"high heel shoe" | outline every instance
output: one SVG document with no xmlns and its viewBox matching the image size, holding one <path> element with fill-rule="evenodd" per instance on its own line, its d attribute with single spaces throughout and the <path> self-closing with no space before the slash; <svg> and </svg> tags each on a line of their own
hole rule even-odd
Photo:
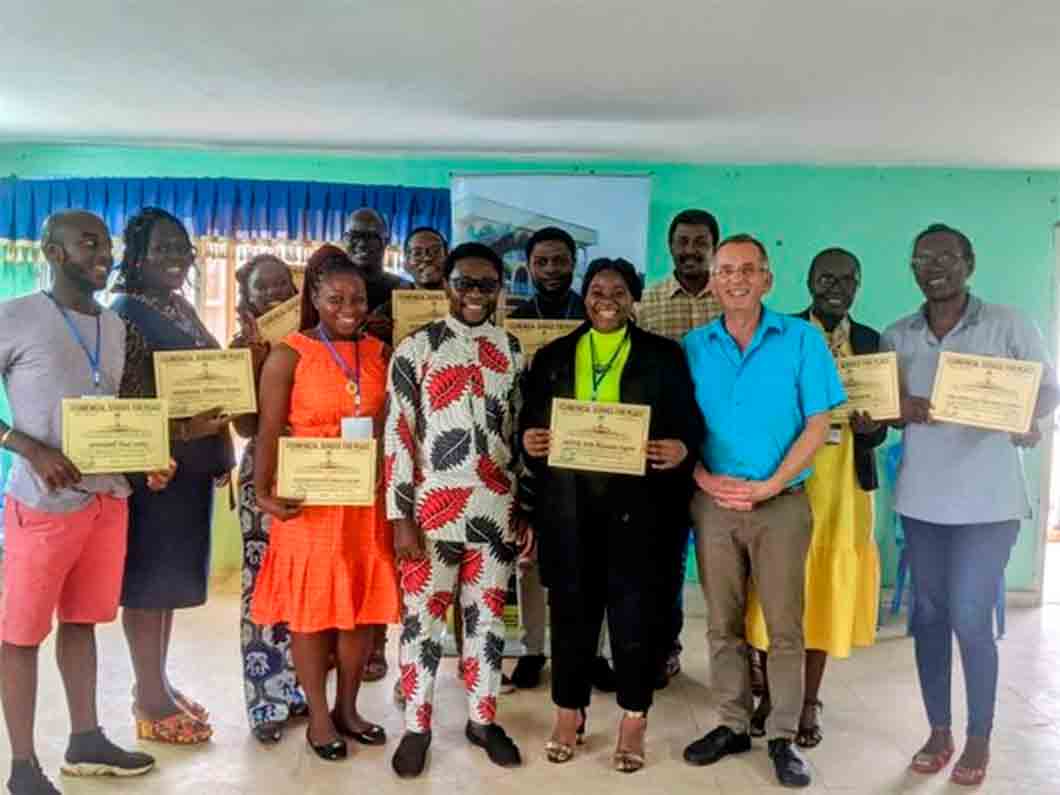
<svg viewBox="0 0 1060 795">
<path fill-rule="evenodd" d="M 318 757 L 326 761 L 340 761 L 346 759 L 348 751 L 345 741 L 340 737 L 328 743 L 320 745 L 314 744 L 311 739 L 308 727 L 307 726 L 306 737 L 307 744 Z"/>
<path fill-rule="evenodd" d="M 551 739 L 546 742 L 545 749 L 547 761 L 557 764 L 567 763 L 574 757 L 575 749 L 570 745 Z M 584 745 L 587 727 L 587 717 L 585 708 L 579 708 L 580 721 L 576 731 L 576 745 Z"/>
<path fill-rule="evenodd" d="M 641 770 L 645 764 L 645 757 L 643 752 L 622 749 L 622 724 L 626 719 L 641 720 L 646 722 L 646 713 L 626 711 L 620 722 L 618 744 L 612 759 L 614 771 L 625 773 L 632 773 Z"/>
</svg>

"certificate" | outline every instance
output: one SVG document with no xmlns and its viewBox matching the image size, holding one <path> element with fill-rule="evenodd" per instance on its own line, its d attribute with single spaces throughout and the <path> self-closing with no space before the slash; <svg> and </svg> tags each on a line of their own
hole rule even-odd
<svg viewBox="0 0 1060 795">
<path fill-rule="evenodd" d="M 939 358 L 931 399 L 931 418 L 938 421 L 956 423 L 991 430 L 1022 434 L 1030 430 L 1043 370 L 1042 363 L 942 351 Z"/>
<path fill-rule="evenodd" d="M 606 473 L 641 475 L 645 474 L 646 454 L 651 410 L 649 406 L 617 403 L 602 403 L 555 398 L 552 402 L 550 451 L 547 464 L 554 467 Z"/>
<path fill-rule="evenodd" d="M 581 325 L 584 321 L 578 320 L 570 320 L 520 319 L 508 318 L 505 322 L 505 329 L 519 340 L 525 360 L 529 363 L 538 350 L 548 343 L 568 334 Z"/>
<path fill-rule="evenodd" d="M 224 414 L 232 415 L 256 413 L 257 405 L 251 354 L 248 349 L 233 350 L 206 350 L 160 351 L 153 354 L 157 394 L 159 398 L 169 400 L 170 418 L 185 418 L 207 410 L 219 407 Z"/>
<path fill-rule="evenodd" d="M 159 471 L 168 469 L 170 457 L 168 408 L 165 400 L 101 398 L 62 399 L 62 451 L 84 475 Z"/>
<path fill-rule="evenodd" d="M 268 342 L 277 342 L 300 328 L 302 295 L 296 294 L 295 296 L 272 309 L 259 317 L 256 322 L 261 337 Z"/>
<path fill-rule="evenodd" d="M 837 358 L 836 364 L 848 401 L 833 412 L 833 418 L 845 422 L 852 411 L 865 412 L 875 421 L 898 419 L 901 415 L 898 379 L 897 356 L 894 352 L 881 353 Z"/>
<path fill-rule="evenodd" d="M 306 506 L 368 506 L 374 504 L 376 492 L 376 439 L 367 439 L 347 441 L 329 438 L 294 438 L 286 437 L 279 440 L 277 483 L 277 496 L 303 500 Z"/>
<path fill-rule="evenodd" d="M 406 337 L 423 326 L 446 316 L 449 309 L 449 299 L 443 290 L 394 290 L 391 295 L 394 324 L 393 341 L 395 346 Z"/>
</svg>

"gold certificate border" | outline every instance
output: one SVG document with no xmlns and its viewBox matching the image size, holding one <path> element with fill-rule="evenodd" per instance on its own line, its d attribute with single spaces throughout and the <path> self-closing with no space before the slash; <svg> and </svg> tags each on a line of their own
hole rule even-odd
<svg viewBox="0 0 1060 795">
<path fill-rule="evenodd" d="M 250 402 L 231 406 L 221 406 L 223 413 L 236 415 L 257 413 L 257 398 L 253 370 L 252 357 L 249 349 L 192 349 L 176 351 L 156 351 L 152 354 L 157 393 L 160 398 L 168 400 L 171 408 L 170 419 L 188 418 L 213 406 L 204 407 L 196 411 L 172 408 L 181 403 L 167 396 L 172 385 L 169 382 L 166 361 L 189 353 L 197 355 L 223 354 L 230 357 L 234 354 L 242 361 L 237 366 L 243 379 L 249 390 Z"/>
<path fill-rule="evenodd" d="M 160 471 L 168 469 L 171 458 L 168 405 L 165 399 L 79 398 L 61 400 L 62 446 L 63 454 L 75 464 L 83 475 L 104 475 Z M 104 465 L 94 467 L 77 463 L 73 454 L 74 446 L 72 436 L 75 431 L 71 418 L 74 405 L 87 403 L 114 404 L 129 406 L 133 404 L 157 404 L 162 427 L 160 444 L 161 448 L 158 459 L 146 462 L 142 468 L 117 470 Z"/>
<path fill-rule="evenodd" d="M 643 411 L 643 425 L 640 446 L 645 455 L 640 458 L 639 469 L 630 468 L 618 469 L 558 461 L 558 445 L 553 441 L 548 458 L 548 465 L 557 468 L 609 474 L 644 475 L 646 471 L 646 446 L 650 431 L 651 407 L 646 405 L 618 403 L 600 403 L 562 398 L 553 398 L 550 429 L 554 441 L 557 436 L 557 418 L 564 407 L 586 406 L 596 410 L 620 408 L 633 408 Z"/>
<path fill-rule="evenodd" d="M 877 421 L 898 420 L 901 416 L 900 391 L 898 369 L 897 354 L 893 352 L 879 352 L 881 353 L 857 355 L 837 358 L 836 364 L 842 378 L 843 367 L 841 363 L 856 360 L 881 359 L 885 358 L 889 360 L 891 388 L 891 402 L 887 405 L 882 413 L 870 412 L 872 420 Z M 849 400 L 836 409 L 833 415 L 847 421 L 851 413 L 855 409 L 850 406 Z"/>
<path fill-rule="evenodd" d="M 940 412 L 933 408 L 930 416 L 934 420 L 994 431 L 1023 434 L 1029 431 L 1034 419 L 1034 408 L 1036 404 L 1044 368 L 1040 362 L 1027 361 L 1001 357 L 986 356 L 949 351 L 944 351 L 940 353 L 933 386 L 931 400 L 932 406 L 939 406 L 943 404 L 945 393 L 953 387 L 947 374 L 952 362 L 956 359 L 973 359 L 992 366 L 996 369 L 1007 364 L 1031 365 L 1035 370 L 1028 395 L 1022 395 L 1021 416 L 1021 426 L 1013 426 L 964 417 L 958 413 Z"/>
<path fill-rule="evenodd" d="M 302 503 L 308 507 L 369 507 L 376 504 L 377 481 L 378 442 L 375 438 L 364 440 L 352 440 L 353 444 L 368 443 L 368 452 L 370 467 L 369 478 L 372 483 L 369 500 L 353 502 L 308 498 Z M 289 499 L 299 499 L 289 488 L 291 484 L 287 482 L 289 477 L 287 460 L 290 454 L 287 447 L 290 442 L 311 440 L 332 442 L 342 444 L 344 440 L 306 437 L 281 437 L 279 440 L 277 462 L 276 489 L 277 496 Z"/>
</svg>

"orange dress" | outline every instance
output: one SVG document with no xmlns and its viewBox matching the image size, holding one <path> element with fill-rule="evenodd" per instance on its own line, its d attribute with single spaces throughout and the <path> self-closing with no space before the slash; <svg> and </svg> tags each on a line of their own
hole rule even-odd
<svg viewBox="0 0 1060 795">
<path fill-rule="evenodd" d="M 305 633 L 334 629 L 352 629 L 361 625 L 398 623 L 400 599 L 394 558 L 391 526 L 386 517 L 381 483 L 375 505 L 368 507 L 305 507 L 299 516 L 289 521 L 272 520 L 268 549 L 257 580 L 251 608 L 252 620 L 264 626 L 286 621 L 292 631 Z M 346 391 L 346 378 L 323 343 L 296 332 L 282 341 L 299 354 L 290 399 L 289 424 L 295 437 L 340 437 L 342 417 L 354 416 L 354 398 Z M 384 343 L 367 336 L 358 341 L 361 372 L 362 416 L 372 416 L 377 439 L 382 430 L 387 374 L 387 353 Z M 352 368 L 355 361 L 353 342 L 334 342 L 335 348 Z"/>
</svg>

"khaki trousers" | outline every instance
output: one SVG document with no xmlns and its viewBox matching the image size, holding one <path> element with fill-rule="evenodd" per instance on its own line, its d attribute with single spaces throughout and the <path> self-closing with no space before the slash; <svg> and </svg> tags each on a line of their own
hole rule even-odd
<svg viewBox="0 0 1060 795">
<path fill-rule="evenodd" d="M 773 706 L 766 728 L 768 738 L 794 739 L 802 707 L 804 651 L 803 622 L 805 563 L 812 535 L 812 514 L 805 492 L 777 496 L 747 513 L 719 508 L 707 494 L 697 491 L 690 508 L 697 531 L 697 553 L 699 572 L 708 610 L 708 638 L 711 658 L 713 687 L 718 697 L 721 723 L 739 733 L 747 732 L 753 707 L 745 630 L 745 616 L 749 581 L 752 577 L 761 603 L 770 641 L 768 681 Z"/>
</svg>

